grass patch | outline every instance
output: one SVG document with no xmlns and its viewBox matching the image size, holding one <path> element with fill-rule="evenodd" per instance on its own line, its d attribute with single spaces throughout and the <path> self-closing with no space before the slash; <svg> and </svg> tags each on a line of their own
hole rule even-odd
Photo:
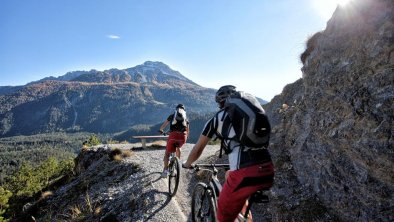
<svg viewBox="0 0 394 222">
<path fill-rule="evenodd" d="M 132 151 L 128 149 L 125 150 L 123 149 L 116 148 L 110 151 L 112 152 L 109 153 L 109 157 L 111 160 L 120 161 L 124 159 L 125 158 L 130 157 L 134 154 L 133 153 Z"/>
<path fill-rule="evenodd" d="M 164 147 L 166 146 L 167 142 L 163 140 L 157 140 L 159 141 L 154 141 L 151 145 L 151 147 L 157 148 Z"/>
</svg>

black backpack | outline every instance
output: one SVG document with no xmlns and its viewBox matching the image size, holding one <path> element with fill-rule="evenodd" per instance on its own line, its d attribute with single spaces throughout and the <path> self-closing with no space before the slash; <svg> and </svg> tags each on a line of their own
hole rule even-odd
<svg viewBox="0 0 394 222">
<path fill-rule="evenodd" d="M 225 101 L 224 108 L 227 113 L 236 134 L 234 138 L 223 138 L 226 139 L 235 140 L 241 144 L 245 146 L 257 149 L 262 149 L 267 147 L 269 143 L 271 128 L 268 118 L 266 115 L 264 110 L 260 104 L 255 97 L 247 93 L 241 92 L 237 92 L 233 95 L 232 95 Z"/>
<path fill-rule="evenodd" d="M 174 113 L 173 119 L 171 121 L 170 130 L 173 131 L 178 131 L 182 132 L 185 131 L 187 126 L 188 122 L 186 115 L 186 111 L 182 111 L 185 113 L 183 115 L 180 110 L 177 109 Z"/>
<path fill-rule="evenodd" d="M 174 117 L 177 123 L 178 122 L 183 122 L 185 119 L 183 115 L 179 112 L 175 112 Z"/>
</svg>

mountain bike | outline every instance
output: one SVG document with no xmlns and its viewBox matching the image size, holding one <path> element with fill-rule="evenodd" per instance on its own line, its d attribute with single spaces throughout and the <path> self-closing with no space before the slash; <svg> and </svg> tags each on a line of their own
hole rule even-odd
<svg viewBox="0 0 394 222">
<path fill-rule="evenodd" d="M 168 181 L 169 192 L 170 196 L 175 196 L 176 193 L 179 185 L 180 173 L 180 165 L 178 157 L 176 157 L 175 152 L 171 152 L 173 153 L 170 153 L 168 169 L 169 170 Z"/>
<path fill-rule="evenodd" d="M 178 157 L 176 157 L 175 152 L 171 152 L 169 156 L 169 160 L 168 169 L 169 172 L 168 177 L 168 183 L 169 193 L 171 197 L 175 196 L 176 193 L 178 189 L 180 177 L 180 162 Z M 175 150 L 180 147 L 178 143 L 174 143 L 174 146 Z M 164 135 L 168 135 L 167 132 L 163 132 L 162 134 Z"/>
<path fill-rule="evenodd" d="M 192 222 L 207 221 L 217 221 L 216 217 L 217 207 L 217 203 L 218 199 L 222 186 L 217 177 L 218 173 L 218 168 L 222 168 L 229 169 L 229 164 L 197 164 L 192 167 L 196 173 L 201 170 L 210 172 L 210 176 L 207 183 L 201 182 L 197 183 L 193 191 L 192 196 L 192 204 L 191 208 L 192 214 Z M 264 189 L 256 192 L 251 195 L 248 200 L 248 205 L 244 213 L 239 213 L 237 219 L 239 221 L 246 222 L 249 218 L 251 206 L 255 203 L 269 203 L 269 197 L 263 193 L 269 189 Z"/>
</svg>

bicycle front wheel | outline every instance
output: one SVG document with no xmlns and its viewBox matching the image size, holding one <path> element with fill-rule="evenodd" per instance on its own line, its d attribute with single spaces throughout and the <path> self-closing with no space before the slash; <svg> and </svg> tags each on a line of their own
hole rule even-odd
<svg viewBox="0 0 394 222">
<path fill-rule="evenodd" d="M 169 192 L 170 196 L 175 196 L 176 193 L 179 185 L 180 173 L 180 169 L 179 160 L 177 157 L 173 157 L 169 165 L 169 173 L 168 182 Z"/>
<path fill-rule="evenodd" d="M 212 189 L 205 184 L 206 183 L 199 182 L 195 187 L 193 191 L 192 198 L 192 207 L 191 211 L 192 215 L 192 221 L 194 222 L 207 221 L 216 221 L 216 213 L 215 200 L 214 198 Z"/>
</svg>

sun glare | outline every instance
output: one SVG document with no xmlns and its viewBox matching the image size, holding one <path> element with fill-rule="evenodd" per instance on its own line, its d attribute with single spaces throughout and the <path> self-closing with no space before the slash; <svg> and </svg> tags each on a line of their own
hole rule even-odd
<svg viewBox="0 0 394 222">
<path fill-rule="evenodd" d="M 326 20 L 330 19 L 333 13 L 337 7 L 338 5 L 344 7 L 342 6 L 346 6 L 351 0 L 310 0 L 311 4 L 313 8 L 322 18 Z"/>
<path fill-rule="evenodd" d="M 345 6 L 351 1 L 349 0 L 336 0 L 337 4 L 341 6 Z"/>
</svg>

